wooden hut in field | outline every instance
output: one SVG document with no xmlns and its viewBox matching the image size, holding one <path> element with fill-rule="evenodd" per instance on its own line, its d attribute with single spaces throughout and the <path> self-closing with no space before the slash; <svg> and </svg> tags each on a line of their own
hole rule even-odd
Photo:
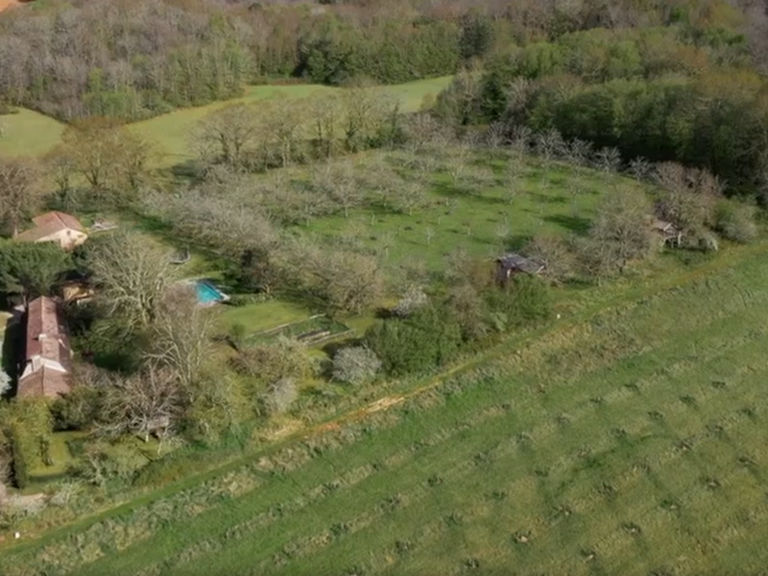
<svg viewBox="0 0 768 576">
<path fill-rule="evenodd" d="M 496 259 L 496 281 L 501 285 L 506 285 L 513 276 L 517 274 L 523 273 L 531 275 L 539 275 L 545 268 L 544 263 L 532 258 L 528 258 L 516 253 L 509 253 Z"/>
</svg>

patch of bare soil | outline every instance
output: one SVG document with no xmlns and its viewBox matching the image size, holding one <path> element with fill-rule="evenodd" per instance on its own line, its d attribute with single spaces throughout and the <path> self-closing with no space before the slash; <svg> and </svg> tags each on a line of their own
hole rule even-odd
<svg viewBox="0 0 768 576">
<path fill-rule="evenodd" d="M 0 0 L 0 13 L 4 10 L 20 3 L 19 0 Z"/>
</svg>

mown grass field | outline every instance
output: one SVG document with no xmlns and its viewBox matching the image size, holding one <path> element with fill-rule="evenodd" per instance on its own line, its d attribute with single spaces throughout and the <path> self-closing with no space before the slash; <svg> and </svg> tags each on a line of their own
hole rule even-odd
<svg viewBox="0 0 768 576">
<path fill-rule="evenodd" d="M 53 119 L 37 112 L 21 109 L 16 114 L 0 115 L 0 155 L 7 156 L 42 156 L 60 142 L 61 135 L 64 129 L 64 125 Z"/>
<path fill-rule="evenodd" d="M 158 157 L 156 166 L 165 167 L 184 162 L 192 158 L 193 154 L 189 147 L 189 133 L 196 123 L 211 112 L 228 104 L 239 102 L 252 104 L 271 97 L 290 98 L 300 98 L 341 89 L 318 85 L 299 84 L 295 85 L 260 85 L 247 87 L 244 97 L 228 101 L 216 102 L 206 106 L 178 110 L 144 121 L 132 124 L 130 128 L 156 146 Z M 0 139 L 0 154 L 11 156 L 42 156 L 59 143 L 64 124 L 38 113 L 21 109 L 18 114 L 0 116 L 0 126 L 5 126 L 5 134 Z M 402 111 L 407 112 L 418 110 L 425 96 L 429 94 L 436 96 L 451 82 L 451 76 L 417 81 L 400 85 L 382 86 L 379 90 L 400 100 Z"/>
<path fill-rule="evenodd" d="M 5 550 L 0 557 L 0 572 L 8 576 L 41 574 L 242 575 L 283 574 L 638 574 L 757 574 L 765 568 L 768 507 L 765 494 L 768 454 L 765 437 L 768 402 L 763 390 L 768 368 L 768 267 L 765 244 L 731 251 L 688 270 L 621 285 L 599 294 L 603 301 L 584 302 L 520 346 L 509 346 L 477 363 L 475 369 L 449 377 L 407 398 L 392 397 L 358 419 L 333 426 L 201 482 L 70 531 Z"/>
</svg>

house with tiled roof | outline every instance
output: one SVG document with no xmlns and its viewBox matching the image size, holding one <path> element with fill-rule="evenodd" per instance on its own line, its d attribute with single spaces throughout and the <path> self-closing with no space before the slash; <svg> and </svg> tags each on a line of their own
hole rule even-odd
<svg viewBox="0 0 768 576">
<path fill-rule="evenodd" d="M 62 311 L 58 302 L 50 297 L 41 297 L 29 302 L 26 314 L 26 327 L 24 367 L 18 386 L 18 397 L 39 397 L 56 398 L 70 391 L 70 375 L 72 368 L 72 354 L 69 342 L 69 337 Z"/>
<path fill-rule="evenodd" d="M 83 243 L 88 239 L 84 226 L 73 216 L 62 212 L 53 211 L 38 216 L 33 219 L 34 227 L 19 234 L 14 238 L 19 241 L 36 242 L 54 242 L 58 244 L 65 250 L 70 250 Z"/>
</svg>

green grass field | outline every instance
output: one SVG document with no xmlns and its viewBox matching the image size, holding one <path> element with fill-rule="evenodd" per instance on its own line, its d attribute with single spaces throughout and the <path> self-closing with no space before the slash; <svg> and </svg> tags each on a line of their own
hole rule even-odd
<svg viewBox="0 0 768 576">
<path fill-rule="evenodd" d="M 416 394 L 389 398 L 390 410 L 358 412 L 355 418 L 245 460 L 225 472 L 103 517 L 5 551 L 0 558 L 0 571 L 4 576 L 134 574 L 146 575 L 381 574 L 405 575 L 458 574 L 696 574 L 756 574 L 765 567 L 764 541 L 768 536 L 768 503 L 765 498 L 768 451 L 765 441 L 768 326 L 768 244 L 734 249 L 691 267 L 621 283 L 574 302 L 564 318 L 475 360 L 475 368 L 439 380 Z"/>
<path fill-rule="evenodd" d="M 474 165 L 481 175 L 478 193 L 470 194 L 453 186 L 449 175 L 439 169 L 424 176 L 425 188 L 424 206 L 410 214 L 364 209 L 350 211 L 348 218 L 342 214 L 318 219 L 310 223 L 308 230 L 330 238 L 352 233 L 362 237 L 367 246 L 381 248 L 385 241 L 390 247 L 384 255 L 390 265 L 416 259 L 424 261 L 430 270 L 444 269 L 447 256 L 459 249 L 474 257 L 494 258 L 506 250 L 518 249 L 534 235 L 543 234 L 586 233 L 594 214 L 596 206 L 604 192 L 617 188 L 628 188 L 640 191 L 644 187 L 632 179 L 615 174 L 606 174 L 562 164 L 544 165 L 532 156 L 521 162 L 506 154 L 500 158 L 486 158 L 481 151 L 473 159 Z M 400 160 L 402 153 L 391 153 L 388 160 L 396 165 Z M 446 165 L 451 162 L 451 153 L 447 151 Z M 514 197 L 505 195 L 514 186 Z M 509 173 L 514 174 L 514 184 L 510 183 Z M 306 226 L 300 225 L 297 230 L 305 230 Z M 408 179 L 419 177 L 413 173 Z"/>
<path fill-rule="evenodd" d="M 248 333 L 253 333 L 271 329 L 283 325 L 301 321 L 305 319 L 311 315 L 311 311 L 295 303 L 281 300 L 270 300 L 265 302 L 258 302 L 241 306 L 222 306 L 219 318 L 219 326 L 224 329 L 228 329 L 233 325 L 239 323 L 246 327 Z"/>
<path fill-rule="evenodd" d="M 243 97 L 228 101 L 218 102 L 202 107 L 179 110 L 145 121 L 133 124 L 131 129 L 149 141 L 156 144 L 162 157 L 160 165 L 173 165 L 190 159 L 194 156 L 189 146 L 190 132 L 197 122 L 213 111 L 232 103 L 254 104 L 266 99 L 276 97 L 293 99 L 334 92 L 341 89 L 319 85 L 303 84 L 295 85 L 270 85 L 249 87 Z M 450 83 L 452 77 L 442 77 L 433 79 L 417 81 L 400 85 L 382 86 L 381 91 L 398 99 L 404 112 L 410 112 L 418 110 L 425 96 L 429 94 L 436 96 Z"/>
<path fill-rule="evenodd" d="M 196 123 L 212 111 L 234 102 L 254 103 L 272 97 L 298 98 L 341 89 L 318 85 L 297 84 L 293 85 L 261 85 L 248 87 L 244 96 L 234 100 L 218 102 L 206 106 L 179 110 L 131 125 L 131 129 L 155 145 L 161 158 L 158 162 L 159 167 L 173 165 L 192 158 L 192 153 L 189 149 L 189 133 Z M 0 139 L 0 154 L 19 156 L 42 156 L 59 142 L 64 125 L 55 120 L 33 111 L 20 110 L 18 114 L 0 116 L 0 126 L 4 126 L 5 134 Z M 382 91 L 399 99 L 404 112 L 418 111 L 424 97 L 429 94 L 436 96 L 450 83 L 452 77 L 441 77 L 398 85 L 381 87 Z"/>
<path fill-rule="evenodd" d="M 42 114 L 33 111 L 21 109 L 16 114 L 0 115 L 0 155 L 9 156 L 42 156 L 59 143 L 64 127 L 61 123 Z"/>
</svg>

